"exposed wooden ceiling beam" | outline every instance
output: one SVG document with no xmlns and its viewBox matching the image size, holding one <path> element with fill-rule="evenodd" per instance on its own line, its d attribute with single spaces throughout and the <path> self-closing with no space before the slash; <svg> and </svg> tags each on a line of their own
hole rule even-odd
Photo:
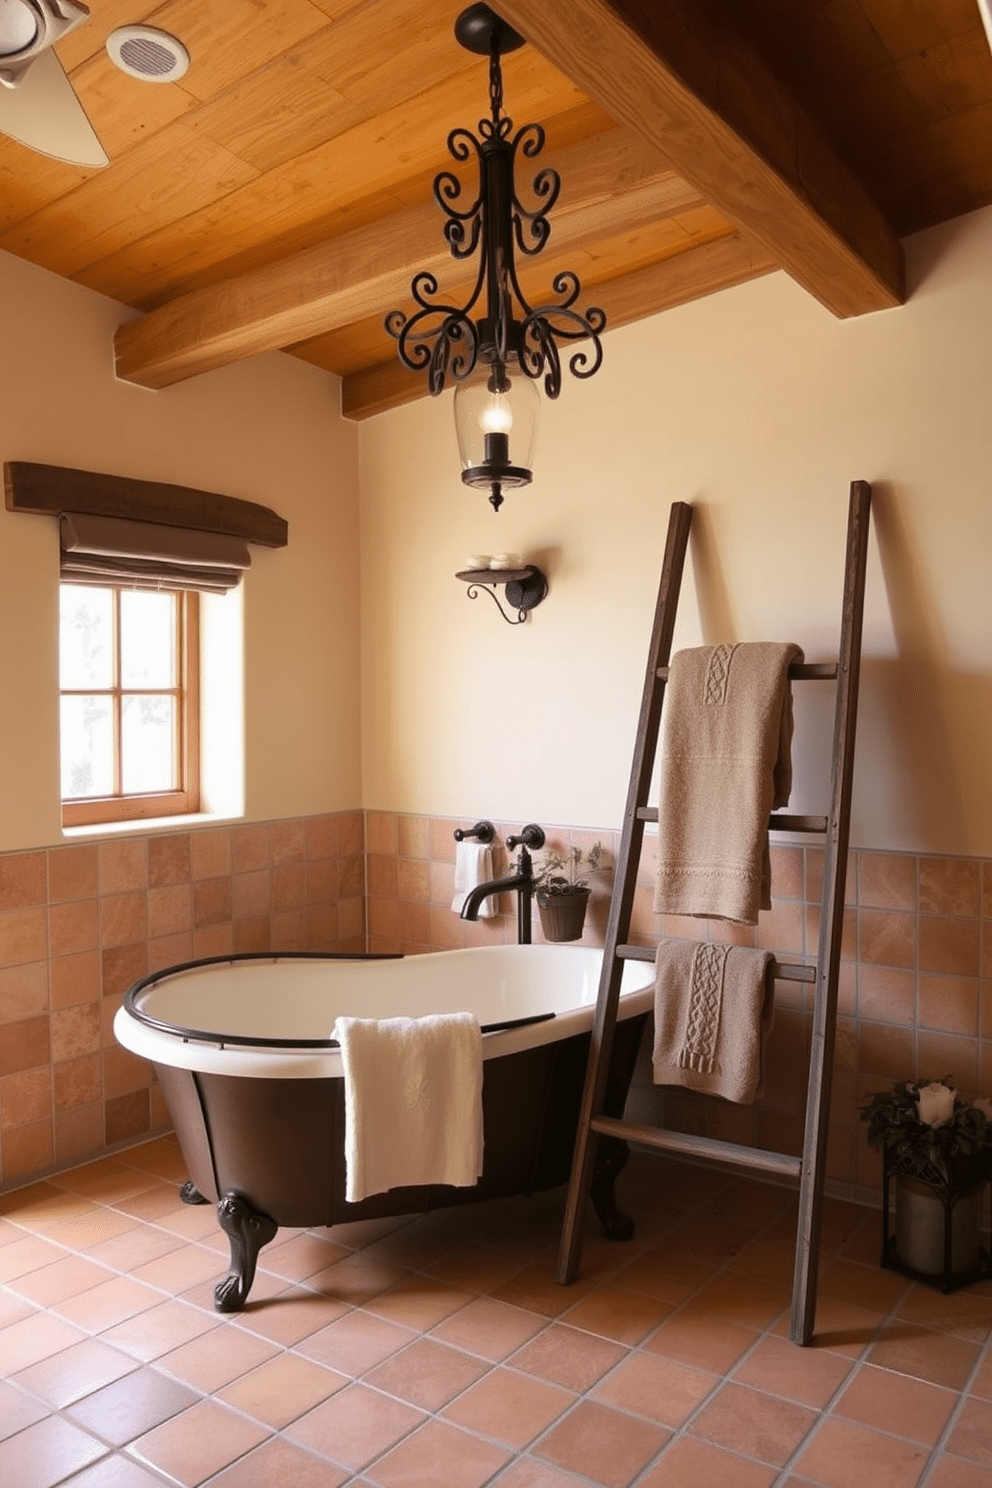
<svg viewBox="0 0 992 1488">
<path fill-rule="evenodd" d="M 120 327 L 115 339 L 116 369 L 120 378 L 156 389 L 259 352 L 286 347 L 368 316 L 410 303 L 410 279 L 420 268 L 436 273 L 443 285 L 458 274 L 442 234 L 443 218 L 433 203 L 400 212 L 281 261 L 187 295 Z M 553 217 L 553 244 L 560 249 L 580 246 L 607 232 L 631 230 L 704 204 L 698 192 L 671 174 L 667 164 L 633 132 L 618 128 L 547 158 L 563 175 L 563 193 Z"/>
<path fill-rule="evenodd" d="M 608 328 L 613 328 L 772 272 L 780 266 L 762 247 L 735 233 L 623 276 L 584 287 L 607 314 Z M 427 391 L 425 375 L 411 372 L 394 357 L 389 361 L 344 377 L 342 387 L 342 413 L 349 419 L 361 420 L 423 397 Z"/>
<path fill-rule="evenodd" d="M 566 7 L 542 0 L 501 0 L 499 13 L 609 114 L 653 145 L 678 173 L 697 186 L 709 203 L 758 240 L 803 287 L 839 317 L 900 305 L 905 297 L 903 257 L 899 241 L 861 183 L 836 154 L 819 128 L 756 52 L 716 21 L 709 10 L 689 0 L 571 0 Z"/>
</svg>

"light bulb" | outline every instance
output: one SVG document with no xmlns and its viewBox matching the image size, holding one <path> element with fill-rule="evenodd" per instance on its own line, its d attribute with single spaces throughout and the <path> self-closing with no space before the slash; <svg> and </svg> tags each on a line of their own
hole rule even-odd
<svg viewBox="0 0 992 1488">
<path fill-rule="evenodd" d="M 483 434 L 490 434 L 497 433 L 508 434 L 513 428 L 513 416 L 511 407 L 506 397 L 498 393 L 492 393 L 480 416 L 480 426 Z"/>
</svg>

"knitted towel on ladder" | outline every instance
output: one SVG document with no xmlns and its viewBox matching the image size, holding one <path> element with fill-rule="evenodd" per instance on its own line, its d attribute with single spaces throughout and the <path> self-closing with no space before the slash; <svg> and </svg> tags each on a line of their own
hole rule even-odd
<svg viewBox="0 0 992 1488">
<path fill-rule="evenodd" d="M 802 650 L 793 643 L 762 642 L 687 649 L 676 654 L 671 663 L 663 721 L 658 859 L 654 912 L 718 918 L 755 925 L 759 909 L 770 909 L 770 864 L 767 832 L 769 812 L 788 803 L 791 790 L 792 704 L 787 667 L 803 658 Z"/>
<path fill-rule="evenodd" d="M 772 1024 L 774 983 L 770 973 L 772 953 L 740 947 L 664 939 L 659 945 L 656 958 L 655 1025 L 653 1068 L 655 1084 L 682 1086 L 742 1104 L 750 1104 L 760 1095 L 763 1081 L 763 1046 Z"/>
</svg>

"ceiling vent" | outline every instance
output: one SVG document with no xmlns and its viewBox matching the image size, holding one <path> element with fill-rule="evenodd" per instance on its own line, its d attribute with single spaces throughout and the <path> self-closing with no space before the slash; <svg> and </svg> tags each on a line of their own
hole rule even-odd
<svg viewBox="0 0 992 1488">
<path fill-rule="evenodd" d="M 172 82 L 184 75 L 189 66 L 190 59 L 187 50 L 175 37 L 160 29 L 141 25 L 129 25 L 116 28 L 107 38 L 106 47 L 108 54 L 115 65 L 130 76 L 149 82 Z"/>
</svg>

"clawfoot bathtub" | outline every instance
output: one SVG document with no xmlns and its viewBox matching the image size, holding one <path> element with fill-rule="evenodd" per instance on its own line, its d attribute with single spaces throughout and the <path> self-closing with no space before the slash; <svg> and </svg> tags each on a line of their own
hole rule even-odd
<svg viewBox="0 0 992 1488">
<path fill-rule="evenodd" d="M 361 1218 L 408 1213 L 558 1186 L 569 1176 L 602 954 L 589 948 L 520 945 L 478 948 L 408 957 L 356 958 L 289 953 L 241 955 L 195 962 L 157 972 L 134 984 L 114 1019 L 119 1043 L 154 1063 L 191 1177 L 183 1196 L 189 1202 L 213 1202 L 230 1244 L 230 1271 L 214 1290 L 217 1310 L 234 1312 L 244 1304 L 253 1280 L 259 1251 L 282 1226 L 326 1226 Z M 341 1056 L 330 1035 L 338 1014 L 366 1017 L 419 1016 L 467 1009 L 476 1013 L 484 1032 L 484 1171 L 474 1188 L 410 1186 L 350 1203 L 345 1200 L 344 1085 Z M 608 1105 L 609 1114 L 621 1115 L 652 995 L 653 966 L 631 962 L 625 966 Z M 627 1156 L 625 1143 L 601 1137 L 593 1204 L 609 1236 L 628 1239 L 633 1226 L 614 1204 L 613 1183 Z"/>
</svg>

